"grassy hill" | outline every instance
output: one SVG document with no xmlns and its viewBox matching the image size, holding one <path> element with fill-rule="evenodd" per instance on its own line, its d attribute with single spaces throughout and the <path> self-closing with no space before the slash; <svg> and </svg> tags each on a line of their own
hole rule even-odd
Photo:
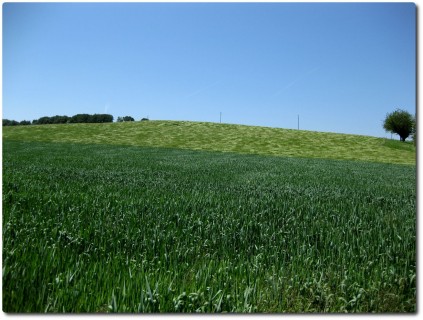
<svg viewBox="0 0 423 320">
<path fill-rule="evenodd" d="M 164 121 L 127 123 L 50 125 L 3 127 L 3 311 L 23 313 L 120 312 L 124 313 L 141 312 L 227 312 L 242 313 L 257 312 L 320 313 L 416 312 L 416 182 L 415 149 L 412 144 L 370 137 L 223 124 Z M 338 161 L 333 159 L 366 160 L 362 161 Z"/>
<path fill-rule="evenodd" d="M 3 139 L 24 141 L 61 142 L 93 144 L 106 144 L 172 148 L 213 151 L 244 153 L 296 157 L 354 160 L 389 163 L 406 164 L 415 164 L 416 156 L 416 148 L 410 143 L 404 143 L 387 139 L 365 136 L 319 132 L 252 126 L 198 122 L 176 121 L 145 121 L 141 122 L 133 122 L 98 124 L 80 124 L 3 127 Z"/>
</svg>

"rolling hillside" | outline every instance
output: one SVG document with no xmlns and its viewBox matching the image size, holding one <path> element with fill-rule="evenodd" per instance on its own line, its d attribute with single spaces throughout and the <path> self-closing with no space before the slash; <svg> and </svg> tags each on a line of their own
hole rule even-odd
<svg viewBox="0 0 423 320">
<path fill-rule="evenodd" d="M 106 124 L 69 124 L 29 126 L 3 127 L 3 139 L 25 141 L 62 142 L 92 144 L 106 144 L 151 147 L 177 148 L 184 149 L 229 152 L 296 157 L 354 160 L 415 165 L 416 157 L 416 148 L 410 143 L 404 143 L 397 141 L 366 136 L 318 132 L 264 127 L 198 122 L 176 121 L 145 121 L 141 122 L 110 123 Z"/>
<path fill-rule="evenodd" d="M 227 312 L 236 313 L 322 313 L 416 312 L 416 211 L 417 207 L 415 149 L 412 144 L 360 136 L 206 123 L 162 121 L 127 123 L 20 126 L 3 128 L 3 252 L 3 311 L 22 313 L 118 312 L 123 313 Z M 370 160 L 374 162 L 340 161 L 334 159 Z"/>
</svg>

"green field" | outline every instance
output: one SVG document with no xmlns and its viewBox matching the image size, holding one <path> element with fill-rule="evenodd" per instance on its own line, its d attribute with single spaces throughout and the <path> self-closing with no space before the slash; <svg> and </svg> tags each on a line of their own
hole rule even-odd
<svg viewBox="0 0 423 320">
<path fill-rule="evenodd" d="M 25 141 L 60 142 L 95 144 L 105 144 L 173 148 L 195 150 L 233 152 L 248 154 L 273 155 L 279 156 L 352 160 L 405 164 L 416 164 L 416 152 L 413 144 L 397 141 L 366 136 L 294 130 L 276 128 L 197 122 L 171 121 L 144 121 L 134 122 L 99 124 L 36 125 L 11 127 L 3 127 L 3 138 L 13 140 Z"/>
<path fill-rule="evenodd" d="M 376 138 L 244 126 L 150 121 L 139 123 L 15 127 L 3 129 L 3 312 L 353 312 L 416 312 L 416 181 L 415 150 L 412 145 Z M 374 153 L 369 154 L 358 146 L 366 145 L 363 140 L 373 145 Z M 329 145 L 323 151 L 319 147 L 325 140 Z M 212 134 L 220 129 L 226 131 L 220 135 Z M 334 150 L 345 150 L 334 155 Z"/>
</svg>

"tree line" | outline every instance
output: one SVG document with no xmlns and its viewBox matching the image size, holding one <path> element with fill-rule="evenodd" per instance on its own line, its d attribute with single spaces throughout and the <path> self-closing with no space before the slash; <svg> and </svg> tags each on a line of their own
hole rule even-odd
<svg viewBox="0 0 423 320">
<path fill-rule="evenodd" d="M 125 116 L 123 117 L 119 117 L 117 118 L 117 122 L 123 122 L 134 121 L 136 120 L 132 117 L 130 116 Z M 141 121 L 148 121 L 149 119 L 150 118 L 145 118 L 145 117 L 140 120 Z"/>
<path fill-rule="evenodd" d="M 60 116 L 58 115 L 50 117 L 46 116 L 40 118 L 32 121 L 32 122 L 25 120 L 19 122 L 14 120 L 3 119 L 3 126 L 29 125 L 55 124 L 74 123 L 102 123 L 113 122 L 113 116 L 109 114 L 77 114 L 71 117 L 67 116 Z"/>
</svg>

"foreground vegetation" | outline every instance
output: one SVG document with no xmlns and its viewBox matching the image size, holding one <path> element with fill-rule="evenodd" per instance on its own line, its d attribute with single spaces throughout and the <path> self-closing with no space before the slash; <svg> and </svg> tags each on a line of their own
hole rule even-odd
<svg viewBox="0 0 423 320">
<path fill-rule="evenodd" d="M 362 162 L 264 156 L 157 148 L 85 144 L 10 141 L 5 138 L 3 148 L 3 311 L 8 312 L 416 312 L 416 166 Z M 70 131 L 36 133 L 49 125 L 32 131 L 33 140 L 71 139 L 71 130 L 79 130 L 73 139 L 88 142 L 88 126 L 66 125 Z M 163 132 L 149 138 L 169 144 L 189 144 Z M 119 133 L 120 124 L 114 124 L 100 136 L 92 137 L 100 142 Z M 142 129 L 131 124 L 135 143 L 149 141 Z M 4 131 L 5 136 L 16 137 L 24 131 Z M 281 137 L 291 132 L 279 131 Z M 94 124 L 89 130 L 100 130 Z M 263 128 L 263 135 L 272 130 Z M 168 123 L 158 123 L 169 129 Z"/>
<path fill-rule="evenodd" d="M 364 136 L 261 127 L 198 122 L 166 121 L 153 121 L 111 123 L 105 124 L 78 124 L 38 125 L 11 127 L 3 127 L 3 138 L 11 140 L 30 141 L 80 143 L 91 144 L 106 144 L 174 148 L 197 150 L 234 152 L 246 154 L 274 155 L 279 156 L 349 160 L 357 160 L 416 165 L 416 149 L 412 143 L 402 143 L 398 141 Z"/>
</svg>

